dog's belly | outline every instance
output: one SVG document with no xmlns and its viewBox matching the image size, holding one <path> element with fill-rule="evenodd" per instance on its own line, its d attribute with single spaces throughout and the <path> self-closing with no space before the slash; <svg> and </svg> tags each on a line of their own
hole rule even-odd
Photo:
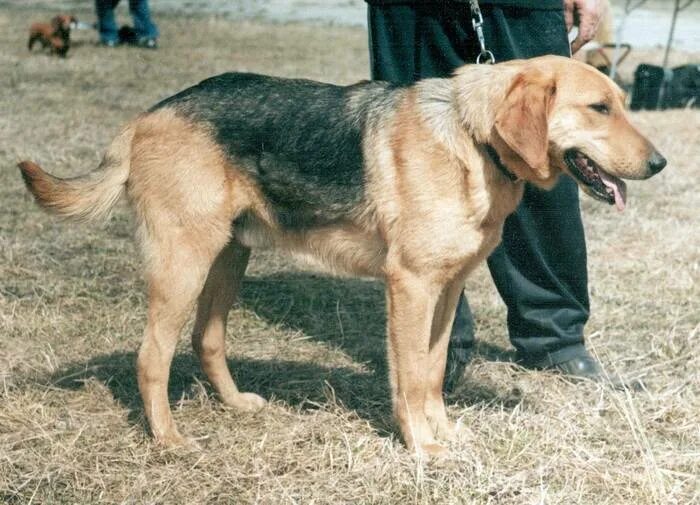
<svg viewBox="0 0 700 505">
<path fill-rule="evenodd" d="M 247 219 L 234 225 L 234 237 L 242 244 L 250 248 L 277 249 L 287 253 L 296 259 L 316 269 L 336 275 L 383 277 L 383 269 L 386 257 L 386 245 L 377 233 L 365 231 L 350 223 L 339 223 L 300 231 L 290 230 L 274 229 L 255 219 Z"/>
</svg>

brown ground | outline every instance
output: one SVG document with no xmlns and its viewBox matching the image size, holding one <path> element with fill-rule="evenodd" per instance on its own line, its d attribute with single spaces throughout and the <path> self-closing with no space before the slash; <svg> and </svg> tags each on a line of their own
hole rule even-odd
<svg viewBox="0 0 700 505">
<path fill-rule="evenodd" d="M 635 119 L 671 160 L 668 169 L 650 182 L 629 184 L 629 209 L 622 215 L 585 197 L 583 203 L 589 243 L 593 316 L 588 328 L 588 344 L 610 371 L 644 377 L 647 390 L 637 393 L 616 392 L 590 384 L 572 384 L 550 374 L 523 370 L 511 364 L 502 306 L 483 268 L 469 281 L 468 290 L 478 323 L 479 355 L 449 405 L 464 430 L 450 460 L 438 464 L 417 462 L 399 443 L 391 425 L 384 362 L 384 304 L 381 284 L 362 280 L 333 280 L 298 270 L 277 255 L 257 253 L 253 259 L 242 305 L 229 318 L 229 361 L 242 386 L 271 400 L 270 406 L 256 415 L 238 415 L 221 407 L 203 379 L 185 338 L 175 360 L 170 389 L 176 419 L 184 433 L 197 437 L 204 450 L 162 450 L 145 433 L 133 362 L 145 319 L 144 293 L 126 209 L 122 206 L 105 226 L 82 227 L 60 223 L 42 213 L 26 195 L 14 163 L 28 156 L 62 176 L 91 170 L 122 123 L 158 100 L 207 76 L 234 69 L 347 83 L 367 76 L 366 36 L 358 29 L 232 23 L 213 19 L 161 19 L 162 49 L 156 52 L 95 47 L 92 33 L 81 32 L 67 61 L 26 52 L 25 28 L 30 20 L 48 18 L 50 13 L 10 7 L 0 11 L 0 388 L 0 503 L 494 503 L 687 504 L 700 502 L 700 247 L 697 165 L 700 112 L 635 113 Z"/>
</svg>

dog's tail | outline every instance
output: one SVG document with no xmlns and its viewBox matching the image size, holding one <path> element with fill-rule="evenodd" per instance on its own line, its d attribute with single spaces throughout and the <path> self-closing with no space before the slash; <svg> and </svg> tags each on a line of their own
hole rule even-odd
<svg viewBox="0 0 700 505">
<path fill-rule="evenodd" d="M 97 169 L 90 173 L 78 177 L 63 179 L 52 176 L 35 163 L 30 161 L 22 161 L 18 165 L 28 189 L 33 195 L 40 206 L 49 212 L 63 217 L 86 221 L 104 219 L 124 193 L 130 170 L 131 146 L 135 128 L 130 126 L 123 130 L 113 141 Z"/>
</svg>

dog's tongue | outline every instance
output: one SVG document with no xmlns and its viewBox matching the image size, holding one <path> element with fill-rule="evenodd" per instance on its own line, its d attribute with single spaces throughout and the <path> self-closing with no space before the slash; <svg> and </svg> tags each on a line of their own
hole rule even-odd
<svg viewBox="0 0 700 505">
<path fill-rule="evenodd" d="M 604 185 L 613 191 L 616 207 L 618 211 L 622 211 L 625 209 L 626 201 L 626 186 L 625 182 L 618 178 L 608 174 L 599 169 L 599 174 Z"/>
</svg>

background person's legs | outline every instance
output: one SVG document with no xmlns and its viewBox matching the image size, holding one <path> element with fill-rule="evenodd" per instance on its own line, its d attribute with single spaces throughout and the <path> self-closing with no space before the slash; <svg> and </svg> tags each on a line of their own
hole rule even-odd
<svg viewBox="0 0 700 505">
<path fill-rule="evenodd" d="M 159 37 L 159 32 L 156 25 L 152 20 L 150 13 L 149 5 L 147 0 L 129 0 L 129 9 L 134 23 L 134 27 L 138 40 L 155 40 Z"/>
<path fill-rule="evenodd" d="M 119 1 L 120 0 L 95 0 L 95 4 L 100 42 L 109 45 L 115 45 L 119 43 L 118 31 L 118 27 L 116 22 L 114 10 Z"/>
</svg>

